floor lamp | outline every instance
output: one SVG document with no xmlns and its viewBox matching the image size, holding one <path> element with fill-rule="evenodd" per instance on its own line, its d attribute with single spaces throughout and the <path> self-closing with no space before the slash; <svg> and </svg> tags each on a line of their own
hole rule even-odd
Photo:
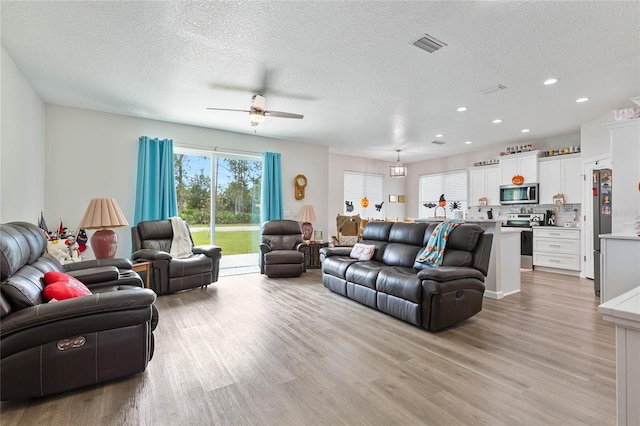
<svg viewBox="0 0 640 426">
<path fill-rule="evenodd" d="M 96 259 L 110 259 L 114 258 L 117 250 L 117 234 L 109 228 L 124 227 L 129 225 L 115 199 L 111 198 L 96 198 L 91 200 L 83 218 L 79 226 L 80 229 L 97 229 L 90 239 L 92 248 L 95 255 Z"/>
</svg>

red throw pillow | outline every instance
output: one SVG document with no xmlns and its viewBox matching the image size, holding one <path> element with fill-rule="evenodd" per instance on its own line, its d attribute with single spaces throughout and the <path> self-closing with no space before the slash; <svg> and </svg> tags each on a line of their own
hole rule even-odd
<svg viewBox="0 0 640 426">
<path fill-rule="evenodd" d="M 59 272 L 53 271 L 45 273 L 43 279 L 45 284 L 44 297 L 49 301 L 54 299 L 59 301 L 77 297 L 86 296 L 92 294 L 90 290 L 81 282 L 75 278 L 69 275 Z"/>
</svg>

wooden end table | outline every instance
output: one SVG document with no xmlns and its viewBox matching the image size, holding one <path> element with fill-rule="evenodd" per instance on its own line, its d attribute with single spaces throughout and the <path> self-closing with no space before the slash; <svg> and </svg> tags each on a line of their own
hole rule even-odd
<svg viewBox="0 0 640 426">
<path fill-rule="evenodd" d="M 133 271 L 138 273 L 143 272 L 144 272 L 144 276 L 143 281 L 145 285 L 145 288 L 150 288 L 151 280 L 152 279 L 151 274 L 151 262 L 141 262 L 137 263 L 134 263 L 132 269 Z"/>
<path fill-rule="evenodd" d="M 316 269 L 321 267 L 321 264 L 319 256 L 319 250 L 324 247 L 328 247 L 330 243 L 326 242 L 309 242 L 306 257 L 305 256 L 306 267 L 310 269 Z"/>
</svg>

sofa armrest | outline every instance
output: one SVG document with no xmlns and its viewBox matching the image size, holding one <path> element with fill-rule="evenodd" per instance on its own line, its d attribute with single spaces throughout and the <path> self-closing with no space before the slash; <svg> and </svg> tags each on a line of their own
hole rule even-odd
<svg viewBox="0 0 640 426">
<path fill-rule="evenodd" d="M 303 253 L 307 253 L 308 251 L 309 246 L 307 243 L 303 242 L 301 243 L 300 243 L 295 246 L 295 250 L 299 251 Z"/>
<path fill-rule="evenodd" d="M 26 329 L 67 319 L 113 312 L 133 310 L 150 306 L 156 299 L 156 295 L 151 289 L 133 288 L 127 288 L 121 290 L 95 294 L 56 302 L 46 303 L 19 310 L 2 319 L 2 325 L 1 336 L 3 337 Z M 42 337 L 49 339 L 48 335 Z"/>
<path fill-rule="evenodd" d="M 65 272 L 83 269 L 106 266 L 114 266 L 119 269 L 132 269 L 132 262 L 130 259 L 122 258 L 115 258 L 113 259 L 97 259 L 64 264 L 63 267 Z"/>
<path fill-rule="evenodd" d="M 324 247 L 319 250 L 320 254 L 324 255 L 325 258 L 333 256 L 345 256 L 349 257 L 350 254 L 353 248 L 351 247 Z"/>
<path fill-rule="evenodd" d="M 221 258 L 221 249 L 219 246 L 211 245 L 202 245 L 198 246 L 194 246 L 191 251 L 195 254 L 204 254 L 209 257 L 215 260 L 217 258 Z"/>
<path fill-rule="evenodd" d="M 264 243 L 260 243 L 259 248 L 261 253 L 263 254 L 267 253 L 271 251 L 271 248 L 268 244 Z"/>
<path fill-rule="evenodd" d="M 160 250 L 150 249 L 141 249 L 134 252 L 132 256 L 134 261 L 144 261 L 165 260 L 171 260 L 172 256 L 168 253 Z"/>
<path fill-rule="evenodd" d="M 117 267 L 113 266 L 105 266 L 99 267 L 69 271 L 69 275 L 73 276 L 86 285 L 111 281 L 115 281 L 119 279 L 119 271 Z"/>
<path fill-rule="evenodd" d="M 440 267 L 426 268 L 419 271 L 416 276 L 422 280 L 430 280 L 442 283 L 443 282 L 466 279 L 478 279 L 481 283 L 484 282 L 484 275 L 476 269 L 468 267 L 442 266 Z"/>
</svg>

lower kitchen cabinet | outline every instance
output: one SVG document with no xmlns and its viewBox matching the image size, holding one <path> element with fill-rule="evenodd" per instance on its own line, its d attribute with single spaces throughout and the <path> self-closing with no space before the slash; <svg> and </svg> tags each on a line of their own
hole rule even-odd
<svg viewBox="0 0 640 426">
<path fill-rule="evenodd" d="M 533 264 L 535 269 L 544 270 L 575 275 L 579 274 L 580 270 L 580 229 L 576 228 L 544 227 L 533 227 Z"/>
</svg>

